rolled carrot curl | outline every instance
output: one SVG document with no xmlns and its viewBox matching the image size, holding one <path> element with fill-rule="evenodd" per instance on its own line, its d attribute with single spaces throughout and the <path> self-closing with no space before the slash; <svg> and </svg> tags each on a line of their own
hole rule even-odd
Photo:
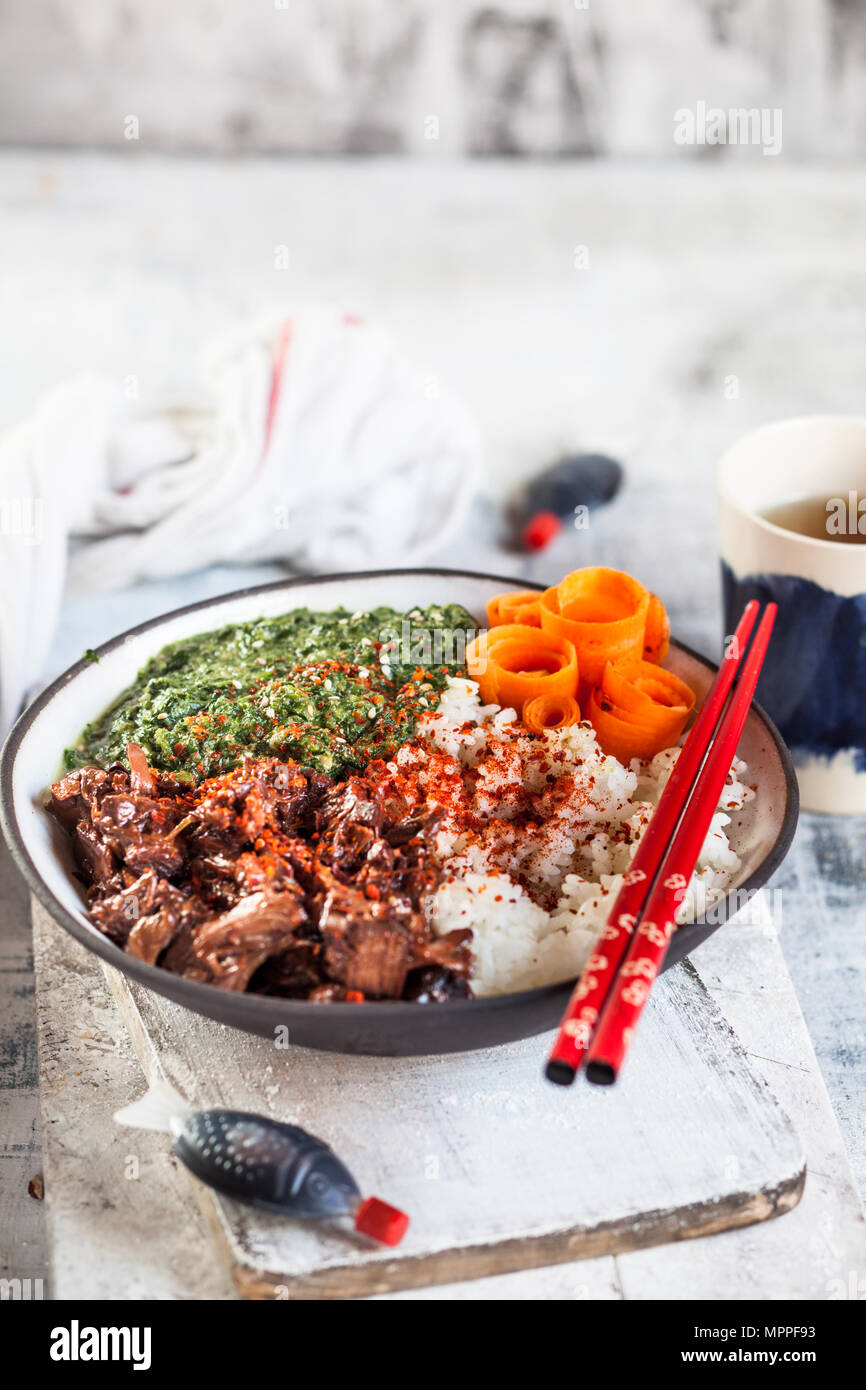
<svg viewBox="0 0 866 1390">
<path fill-rule="evenodd" d="M 521 716 L 523 725 L 529 732 L 538 733 L 553 731 L 579 723 L 581 716 L 579 705 L 573 697 L 567 696 L 563 697 L 547 695 L 539 695 L 525 703 Z"/>
<path fill-rule="evenodd" d="M 667 613 L 660 599 L 656 595 L 651 593 L 646 622 L 643 657 L 647 661 L 658 665 L 664 661 L 669 649 L 670 625 Z"/>
<path fill-rule="evenodd" d="M 573 644 L 563 637 L 526 624 L 503 624 L 480 635 L 465 649 L 469 675 L 478 682 L 484 703 L 495 703 L 521 711 L 527 701 L 539 695 L 560 697 L 575 696 L 578 683 L 578 662 Z"/>
<path fill-rule="evenodd" d="M 505 624 L 519 624 L 540 627 L 540 591 L 517 591 L 505 593 L 496 596 L 487 603 L 488 622 L 491 628 Z"/>
<path fill-rule="evenodd" d="M 602 567 L 591 567 L 571 572 L 556 586 L 545 591 L 540 598 L 541 630 L 563 637 L 572 642 L 577 652 L 582 682 L 594 686 L 600 681 L 607 662 L 636 662 L 642 659 L 650 595 L 643 585 L 626 573 Z"/>
<path fill-rule="evenodd" d="M 695 702 L 694 692 L 674 674 L 652 663 L 641 661 L 618 667 L 610 663 L 605 667 L 600 684 L 591 691 L 587 712 L 602 750 L 627 765 L 634 758 L 645 760 L 677 742 Z"/>
</svg>

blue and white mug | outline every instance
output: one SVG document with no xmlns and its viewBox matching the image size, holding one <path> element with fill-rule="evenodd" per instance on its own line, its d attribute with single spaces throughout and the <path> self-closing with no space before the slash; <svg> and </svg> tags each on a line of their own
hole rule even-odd
<svg viewBox="0 0 866 1390">
<path fill-rule="evenodd" d="M 731 633 L 746 602 L 751 598 L 778 603 L 779 612 L 756 696 L 779 728 L 794 757 L 803 809 L 821 812 L 853 813 L 866 811 L 866 544 L 846 544 L 830 535 L 842 516 L 856 529 L 860 515 L 866 533 L 866 416 L 809 416 L 767 425 L 737 442 L 722 456 L 717 473 L 725 630 Z M 815 498 L 826 499 L 828 539 L 789 530 L 767 519 L 766 514 L 784 504 Z"/>
</svg>

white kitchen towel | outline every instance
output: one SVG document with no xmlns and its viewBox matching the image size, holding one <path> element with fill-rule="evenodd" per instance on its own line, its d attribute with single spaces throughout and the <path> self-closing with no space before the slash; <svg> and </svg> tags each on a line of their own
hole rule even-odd
<svg viewBox="0 0 866 1390">
<path fill-rule="evenodd" d="M 208 345 L 202 356 L 203 399 L 146 410 L 120 383 L 89 374 L 56 387 L 40 402 L 33 416 L 0 440 L 0 718 L 5 732 L 44 667 L 63 594 L 109 589 L 187 572 L 217 562 L 283 561 L 299 572 L 347 570 L 416 562 L 447 541 L 459 524 L 477 484 L 482 447 L 474 419 L 436 376 L 408 360 L 384 328 L 328 309 L 294 314 L 273 312 Z"/>
</svg>

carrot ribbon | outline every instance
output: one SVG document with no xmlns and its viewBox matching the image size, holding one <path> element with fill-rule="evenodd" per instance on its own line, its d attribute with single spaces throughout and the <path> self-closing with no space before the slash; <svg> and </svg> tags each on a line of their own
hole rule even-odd
<svg viewBox="0 0 866 1390">
<path fill-rule="evenodd" d="M 517 591 L 496 595 L 488 604 L 489 628 L 483 662 L 479 638 L 466 653 L 469 671 L 478 679 L 484 701 L 515 707 L 531 732 L 564 727 L 581 719 L 578 696 L 594 727 L 601 748 L 628 763 L 633 757 L 647 758 L 678 740 L 695 700 L 688 686 L 660 666 L 669 652 L 670 624 L 662 601 L 626 572 L 598 566 L 573 571 L 546 591 Z"/>
<path fill-rule="evenodd" d="M 466 651 L 467 666 L 471 676 L 478 681 L 482 699 L 486 702 L 515 708 L 519 714 L 527 701 L 538 695 L 561 697 L 574 696 L 578 683 L 578 662 L 573 644 L 564 638 L 527 624 L 505 624 L 493 628 L 470 643 Z"/>
<path fill-rule="evenodd" d="M 642 657 L 650 594 L 640 583 L 624 573 L 599 566 L 571 572 L 555 587 L 545 591 L 541 598 L 541 625 L 543 630 L 565 637 L 573 642 L 578 654 L 582 681 L 587 685 L 594 685 L 600 680 L 606 661 L 636 660 Z"/>
<path fill-rule="evenodd" d="M 519 624 L 540 627 L 539 592 L 535 591 L 514 591 L 495 596 L 487 605 L 488 622 L 491 628 L 504 624 Z"/>
<path fill-rule="evenodd" d="M 646 621 L 643 656 L 646 661 L 659 665 L 664 661 L 669 649 L 670 625 L 667 613 L 661 601 L 656 595 L 651 593 Z"/>
<path fill-rule="evenodd" d="M 576 700 L 571 696 L 557 696 L 546 694 L 535 696 L 524 705 L 522 713 L 522 723 L 528 731 L 538 733 L 557 730 L 578 723 L 581 718 L 580 708 Z"/>
<path fill-rule="evenodd" d="M 614 756 L 626 765 L 634 758 L 645 760 L 677 742 L 695 702 L 694 691 L 671 672 L 645 661 L 622 668 L 609 663 L 603 673 L 601 683 L 591 691 L 587 712 L 603 751 Z"/>
</svg>

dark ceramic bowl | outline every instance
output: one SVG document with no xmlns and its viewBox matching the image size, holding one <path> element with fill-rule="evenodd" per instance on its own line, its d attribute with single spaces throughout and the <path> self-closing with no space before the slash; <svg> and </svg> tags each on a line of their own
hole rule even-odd
<svg viewBox="0 0 866 1390">
<path fill-rule="evenodd" d="M 400 608 L 458 602 L 483 621 L 487 598 L 502 590 L 529 587 L 525 581 L 458 571 L 417 569 L 354 574 L 280 582 L 246 590 L 175 611 L 124 633 L 98 649 L 98 662 L 80 661 L 53 683 L 22 715 L 5 743 L 0 768 L 3 831 L 17 863 L 38 899 L 77 940 L 121 971 L 180 1004 L 226 1024 L 268 1037 L 284 1024 L 293 1043 L 325 1050 L 378 1055 L 440 1054 L 486 1047 L 534 1035 L 556 1026 L 570 991 L 569 983 L 496 997 L 431 1006 L 400 1002 L 318 1004 L 230 992 L 175 975 L 127 955 L 89 923 L 66 837 L 43 809 L 47 787 L 56 778 L 61 750 L 75 741 L 86 724 L 132 682 L 141 666 L 167 643 L 232 622 L 281 613 L 298 606 L 360 610 L 384 604 Z M 797 820 L 797 787 L 789 755 L 775 728 L 756 705 L 752 708 L 739 748 L 759 793 L 728 830 L 743 865 L 726 899 L 705 919 L 683 926 L 675 935 L 665 964 L 672 965 L 696 948 L 777 870 L 790 844 Z M 667 664 L 695 689 L 700 703 L 713 677 L 714 664 L 673 642 Z"/>
</svg>

